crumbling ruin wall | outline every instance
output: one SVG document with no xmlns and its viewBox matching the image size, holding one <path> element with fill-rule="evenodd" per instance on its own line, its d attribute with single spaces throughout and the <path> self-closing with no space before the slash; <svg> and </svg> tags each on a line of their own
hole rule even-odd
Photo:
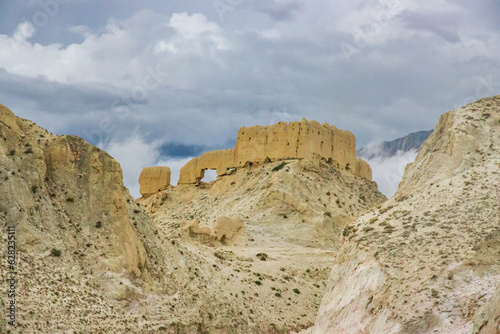
<svg viewBox="0 0 500 334">
<path fill-rule="evenodd" d="M 171 174 L 170 168 L 165 166 L 166 167 L 147 167 L 142 170 L 139 179 L 140 189 L 139 191 L 143 197 L 167 189 L 170 184 Z"/>
<path fill-rule="evenodd" d="M 207 169 L 216 169 L 218 177 L 219 176 L 226 174 L 229 168 L 235 168 L 234 155 L 234 149 L 227 149 L 225 150 L 220 150 L 207 152 L 198 157 L 194 158 L 186 163 L 181 169 L 178 184 L 191 184 L 198 183 L 204 176 L 204 171 Z"/>
<path fill-rule="evenodd" d="M 294 159 L 317 158 L 328 160 L 336 167 L 348 170 L 358 176 L 372 180 L 372 174 L 371 168 L 365 161 L 356 158 L 356 143 L 354 135 L 346 130 L 341 130 L 326 123 L 320 124 L 315 121 L 309 121 L 303 119 L 299 122 L 281 122 L 268 126 L 261 126 L 243 127 L 239 129 L 235 148 L 208 152 L 191 160 L 181 168 L 178 184 L 198 184 L 203 177 L 205 169 L 216 169 L 218 177 L 227 174 L 229 169 L 242 167 L 249 164 L 259 164 L 281 160 Z"/>
</svg>

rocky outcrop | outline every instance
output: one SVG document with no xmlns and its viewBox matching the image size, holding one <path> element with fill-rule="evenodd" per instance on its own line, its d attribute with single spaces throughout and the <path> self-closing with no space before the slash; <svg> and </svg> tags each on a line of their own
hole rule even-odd
<svg viewBox="0 0 500 334">
<path fill-rule="evenodd" d="M 349 225 L 343 231 L 345 240 L 336 257 L 325 296 L 321 304 L 313 333 L 350 333 L 354 332 L 385 333 L 471 333 L 474 329 L 483 333 L 496 333 L 498 319 L 495 293 L 500 279 L 500 227 L 499 194 L 500 174 L 500 96 L 484 99 L 443 115 L 433 133 L 423 145 L 415 161 L 407 166 L 403 179 L 395 196 L 378 208 Z"/>
<path fill-rule="evenodd" d="M 165 166 L 166 167 L 147 167 L 142 170 L 139 179 L 140 189 L 139 191 L 143 197 L 167 189 L 170 185 L 171 172 L 170 168 Z"/>
<path fill-rule="evenodd" d="M 348 131 L 339 129 L 326 123 L 320 124 L 315 121 L 308 121 L 302 118 L 302 121 L 289 123 L 283 122 L 268 126 L 256 126 L 239 129 L 235 148 L 208 152 L 188 162 L 181 170 L 178 184 L 195 184 L 200 182 L 206 169 L 216 169 L 218 177 L 232 172 L 232 169 L 242 167 L 246 165 L 267 163 L 280 160 L 317 158 L 329 161 L 338 168 L 349 170 L 356 175 L 371 180 L 371 169 L 365 161 L 356 158 L 355 149 L 356 145 L 354 135 Z"/>
<path fill-rule="evenodd" d="M 220 216 L 214 223 L 200 227 L 198 219 L 196 218 L 189 222 L 183 221 L 180 223 L 180 227 L 186 230 L 189 236 L 197 238 L 200 241 L 204 243 L 212 243 L 216 241 L 226 244 L 232 241 L 238 234 L 243 234 L 245 225 L 239 217 L 234 217 Z"/>
<path fill-rule="evenodd" d="M 138 297 L 151 287 L 152 283 L 148 251 L 142 236 L 154 236 L 149 219 L 136 204 L 123 185 L 123 175 L 119 163 L 106 153 L 75 136 L 55 136 L 30 121 L 16 117 L 6 106 L 0 105 L 0 225 L 3 232 L 10 226 L 15 232 L 17 255 L 16 267 L 20 289 L 16 293 L 18 305 L 26 315 L 17 318 L 20 332 L 53 332 L 93 326 L 99 321 L 95 315 L 111 313 L 113 307 Z M 0 332 L 6 329 L 1 318 L 0 323 Z M 94 310 L 85 314 L 82 309 Z M 5 242 L 6 234 L 0 233 Z"/>
<path fill-rule="evenodd" d="M 147 270 L 145 250 L 132 226 L 132 218 L 129 214 L 130 205 L 130 196 L 122 184 L 123 177 L 120 165 L 105 152 L 74 136 L 54 136 L 29 121 L 20 119 L 4 106 L 0 104 L 0 193 L 9 196 L 2 195 L 2 219 L 6 225 L 17 226 L 20 248 L 27 248 L 42 252 L 52 248 L 60 249 L 66 256 L 80 250 L 79 238 L 69 237 L 66 243 L 56 239 L 56 235 L 77 233 L 81 238 L 98 230 L 103 237 L 113 235 L 109 241 L 95 239 L 92 244 L 99 245 L 107 254 L 107 261 L 105 265 L 95 262 L 88 258 L 88 267 L 98 273 L 103 271 L 128 272 L 140 278 Z M 42 239 L 39 235 L 48 235 Z"/>
<path fill-rule="evenodd" d="M 235 238 L 237 234 L 241 233 L 244 229 L 244 224 L 242 220 L 238 217 L 233 218 L 225 216 L 219 216 L 217 220 L 214 225 L 212 234 L 215 239 L 223 243 L 227 243 Z"/>
</svg>

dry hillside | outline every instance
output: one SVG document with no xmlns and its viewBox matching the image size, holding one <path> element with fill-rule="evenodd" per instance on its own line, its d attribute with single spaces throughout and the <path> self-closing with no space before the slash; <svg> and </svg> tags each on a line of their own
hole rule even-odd
<svg viewBox="0 0 500 334">
<path fill-rule="evenodd" d="M 483 99 L 443 115 L 433 133 L 423 145 L 414 163 L 407 166 L 404 177 L 395 196 L 379 208 L 360 218 L 343 232 L 349 240 L 339 250 L 329 280 L 327 291 L 320 308 L 313 333 L 500 333 L 499 302 L 498 288 L 500 280 L 500 96 Z"/>
<path fill-rule="evenodd" d="M 162 319 L 150 319 L 143 306 L 154 302 L 156 294 L 169 296 L 173 305 L 193 305 L 191 290 L 184 287 L 191 274 L 187 268 L 181 267 L 174 272 L 179 263 L 200 261 L 197 256 L 182 253 L 179 246 L 162 239 L 149 218 L 135 202 L 122 182 L 122 171 L 118 163 L 103 151 L 74 136 L 54 136 L 30 121 L 18 118 L 9 110 L 0 104 L 0 237 L 6 243 L 7 226 L 15 226 L 17 243 L 17 331 L 21 333 L 112 332 L 143 331 L 156 328 L 197 329 L 203 321 L 203 314 L 189 317 L 167 308 Z M 209 276 L 213 268 L 201 262 L 197 267 Z M 0 303 L 4 309 L 7 302 L 3 284 Z M 2 316 L 0 325 L 1 331 L 10 330 Z M 6 262 L 2 260 L 2 281 L 6 272 Z M 176 296 L 180 290 L 185 294 Z"/>
<path fill-rule="evenodd" d="M 224 176 L 209 184 L 175 186 L 138 201 L 150 214 L 159 230 L 182 245 L 201 256 L 218 268 L 222 280 L 214 280 L 207 288 L 217 291 L 228 300 L 232 308 L 237 310 L 238 318 L 246 322 L 249 333 L 286 333 L 308 327 L 313 324 L 343 227 L 358 216 L 386 199 L 377 191 L 375 183 L 340 170 L 320 160 L 291 160 L 241 168 L 231 175 Z M 226 219 L 226 225 L 234 223 L 234 229 L 218 228 L 219 219 Z"/>
<path fill-rule="evenodd" d="M 273 171 L 280 163 L 242 168 L 210 185 L 187 185 L 169 189 L 136 203 L 122 183 L 122 172 L 118 163 L 103 151 L 74 136 L 54 136 L 30 121 L 19 118 L 0 104 L 0 238 L 7 243 L 7 226 L 15 226 L 17 242 L 17 330 L 8 327 L 3 316 L 0 321 L 0 332 L 44 333 L 283 333 L 312 326 L 338 243 L 338 233 L 344 225 L 385 199 L 376 189 L 376 184 L 317 160 L 291 161 L 280 170 Z M 206 225 L 225 234 L 214 237 L 206 234 Z M 9 301 L 2 285 L 0 304 L 3 309 Z M 2 261 L 1 279 L 5 280 L 6 262 Z"/>
</svg>

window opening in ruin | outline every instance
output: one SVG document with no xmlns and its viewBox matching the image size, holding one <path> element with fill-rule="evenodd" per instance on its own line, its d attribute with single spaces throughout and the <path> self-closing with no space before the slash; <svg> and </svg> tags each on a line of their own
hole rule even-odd
<svg viewBox="0 0 500 334">
<path fill-rule="evenodd" d="M 208 169 L 204 170 L 204 176 L 201 180 L 201 182 L 209 183 L 212 181 L 217 179 L 217 173 L 215 169 Z"/>
</svg>

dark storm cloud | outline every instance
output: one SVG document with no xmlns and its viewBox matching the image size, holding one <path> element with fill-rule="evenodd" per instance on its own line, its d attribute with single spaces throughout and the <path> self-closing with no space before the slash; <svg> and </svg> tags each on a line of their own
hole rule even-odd
<svg viewBox="0 0 500 334">
<path fill-rule="evenodd" d="M 161 157 L 182 158 L 197 156 L 204 152 L 207 148 L 205 147 L 193 145 L 192 146 L 180 144 L 170 143 L 165 143 L 159 147 L 159 153 Z"/>
</svg>

